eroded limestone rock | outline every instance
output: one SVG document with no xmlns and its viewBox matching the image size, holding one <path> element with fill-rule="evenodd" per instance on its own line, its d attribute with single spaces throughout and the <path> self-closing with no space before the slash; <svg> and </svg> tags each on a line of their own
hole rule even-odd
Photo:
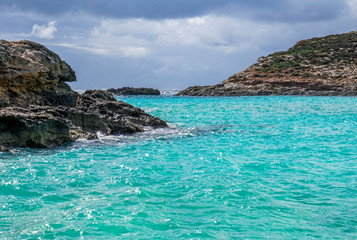
<svg viewBox="0 0 357 240">
<path fill-rule="evenodd" d="M 11 41 L 0 40 L 0 106 L 18 105 L 27 106 L 32 104 L 41 105 L 56 105 L 75 106 L 78 94 L 72 90 L 65 82 L 69 82 L 76 81 L 75 73 L 68 64 L 61 60 L 59 56 L 42 45 L 37 43 L 25 40 L 19 41 Z"/>
<path fill-rule="evenodd" d="M 316 38 L 301 41 L 287 51 L 279 52 L 274 53 L 266 57 L 259 58 L 257 62 L 249 67 L 245 70 L 231 76 L 220 84 L 211 86 L 200 86 L 190 87 L 178 93 L 178 95 L 205 96 L 234 96 L 257 95 L 295 95 L 318 96 L 331 96 L 335 95 L 344 96 L 357 96 L 357 32 L 344 33 L 346 34 L 331 35 L 326 37 Z"/>
<path fill-rule="evenodd" d="M 124 134 L 144 131 L 144 126 L 161 127 L 167 127 L 166 123 L 160 119 L 146 113 L 142 110 L 124 102 L 118 101 L 114 98 L 113 94 L 103 90 L 89 90 L 82 94 L 73 91 L 65 82 L 76 81 L 76 76 L 70 66 L 60 59 L 58 55 L 39 44 L 29 41 L 20 41 L 10 42 L 0 39 L 0 152 L 11 147 L 23 147 L 42 148 L 59 146 L 66 143 L 74 141 L 79 138 L 96 139 L 96 133 L 100 132 L 104 134 Z"/>
</svg>

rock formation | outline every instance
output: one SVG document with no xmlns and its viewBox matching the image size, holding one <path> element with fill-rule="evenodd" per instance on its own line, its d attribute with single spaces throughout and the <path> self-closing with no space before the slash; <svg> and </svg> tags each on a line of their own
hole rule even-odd
<svg viewBox="0 0 357 240">
<path fill-rule="evenodd" d="M 71 89 L 65 82 L 69 82 L 76 81 L 75 73 L 68 64 L 61 60 L 59 56 L 42 45 L 29 41 L 15 41 L 11 42 L 0 39 L 0 106 L 18 105 L 27 106 L 31 104 L 42 105 L 58 105 L 75 106 L 78 94 Z"/>
<path fill-rule="evenodd" d="M 159 95 L 161 94 L 159 90 L 158 89 L 148 88 L 136 88 L 128 87 L 124 87 L 122 88 L 116 88 L 118 89 L 111 88 L 107 90 L 107 91 L 112 93 L 116 95 Z"/>
<path fill-rule="evenodd" d="M 7 107 L 0 109 L 0 144 L 9 147 L 30 147 L 34 148 L 53 147 L 61 145 L 67 142 L 71 142 L 72 138 L 70 134 L 70 127 L 58 112 L 58 109 L 54 109 L 53 107 L 32 105 L 26 108 L 20 107 Z"/>
<path fill-rule="evenodd" d="M 145 126 L 160 127 L 167 126 L 165 122 L 158 118 L 150 115 L 146 113 L 142 110 L 122 101 L 117 101 L 112 94 L 102 90 L 88 90 L 80 95 L 78 99 L 76 108 L 77 112 L 75 115 L 69 117 L 75 125 L 80 127 L 82 130 L 94 133 L 98 131 L 110 135 L 122 133 L 128 133 L 143 132 Z"/>
<path fill-rule="evenodd" d="M 41 45 L 30 41 L 21 41 L 11 42 L 0 40 L 0 151 L 12 147 L 29 147 L 38 148 L 58 146 L 84 137 L 89 138 L 95 138 L 98 131 L 107 134 L 134 133 L 143 131 L 145 126 L 160 127 L 167 127 L 166 123 L 160 119 L 145 113 L 144 111 L 129 104 L 116 100 L 112 94 L 102 90 L 88 90 L 82 94 L 78 94 L 69 87 L 65 82 L 77 80 L 75 74 L 71 67 L 59 58 L 59 56 Z"/>
<path fill-rule="evenodd" d="M 234 74 L 220 84 L 211 86 L 202 86 L 190 87 L 178 93 L 178 95 L 207 96 L 233 96 L 256 95 L 306 95 L 327 96 L 332 95 L 357 96 L 357 31 L 348 33 L 300 41 L 294 46 L 287 51 L 274 53 L 266 57 L 259 58 L 257 63 L 252 65 L 244 71 Z"/>
</svg>

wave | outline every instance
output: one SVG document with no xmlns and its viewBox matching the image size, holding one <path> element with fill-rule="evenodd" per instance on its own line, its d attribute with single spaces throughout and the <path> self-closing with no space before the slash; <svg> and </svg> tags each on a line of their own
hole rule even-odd
<svg viewBox="0 0 357 240">
<path fill-rule="evenodd" d="M 175 139 L 179 139 L 197 137 L 214 134 L 219 134 L 223 132 L 231 131 L 228 126 L 222 125 L 218 125 L 202 127 L 188 127 L 183 128 L 174 124 L 169 123 L 169 127 L 165 128 L 161 128 L 145 127 L 143 132 L 132 134 L 105 135 L 101 132 L 97 132 L 98 139 L 90 140 L 84 139 L 80 139 L 73 143 L 79 147 L 84 147 L 96 145 L 104 145 L 108 146 L 121 145 L 129 144 L 146 141 L 166 140 Z"/>
<path fill-rule="evenodd" d="M 177 94 L 180 90 L 178 89 L 167 89 L 163 90 L 160 90 L 161 95 L 164 96 L 173 96 Z"/>
</svg>

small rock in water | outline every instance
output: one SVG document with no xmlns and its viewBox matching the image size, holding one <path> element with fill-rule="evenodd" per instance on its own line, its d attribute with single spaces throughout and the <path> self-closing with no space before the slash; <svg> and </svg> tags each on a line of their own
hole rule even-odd
<svg viewBox="0 0 357 240">
<path fill-rule="evenodd" d="M 136 88 L 128 87 L 124 87 L 122 88 L 116 88 L 118 89 L 111 88 L 107 90 L 107 91 L 112 93 L 116 95 L 159 95 L 161 94 L 159 90 L 158 89 L 148 88 Z"/>
</svg>

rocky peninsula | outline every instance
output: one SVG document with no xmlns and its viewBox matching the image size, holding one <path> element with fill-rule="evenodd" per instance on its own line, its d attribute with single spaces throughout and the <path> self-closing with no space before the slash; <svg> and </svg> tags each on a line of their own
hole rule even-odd
<svg viewBox="0 0 357 240">
<path fill-rule="evenodd" d="M 162 120 L 146 113 L 142 110 L 124 102 L 116 100 L 112 94 L 102 90 L 88 90 L 82 94 L 73 91 L 66 82 L 76 81 L 76 74 L 69 65 L 61 60 L 59 56 L 42 45 L 27 40 L 19 41 L 11 41 L 0 40 L 0 150 L 9 147 L 25 147 L 38 148 L 55 147 L 75 140 L 79 138 L 95 138 L 98 131 L 108 135 L 133 133 L 144 131 L 144 127 L 167 127 L 166 123 Z"/>
<path fill-rule="evenodd" d="M 328 36 L 299 41 L 287 51 L 277 52 L 267 56 L 259 58 L 257 62 L 249 67 L 245 70 L 231 76 L 220 84 L 211 86 L 200 86 L 190 87 L 178 93 L 178 95 L 199 96 L 238 96 L 261 95 L 294 95 L 317 96 L 331 96 L 335 95 L 344 96 L 357 96 L 357 31 L 348 33 Z"/>
<path fill-rule="evenodd" d="M 118 89 L 111 88 L 106 90 L 116 95 L 159 95 L 161 94 L 159 90 L 158 89 L 148 88 L 138 88 L 128 87 L 125 87 L 121 88 L 116 88 Z"/>
</svg>

